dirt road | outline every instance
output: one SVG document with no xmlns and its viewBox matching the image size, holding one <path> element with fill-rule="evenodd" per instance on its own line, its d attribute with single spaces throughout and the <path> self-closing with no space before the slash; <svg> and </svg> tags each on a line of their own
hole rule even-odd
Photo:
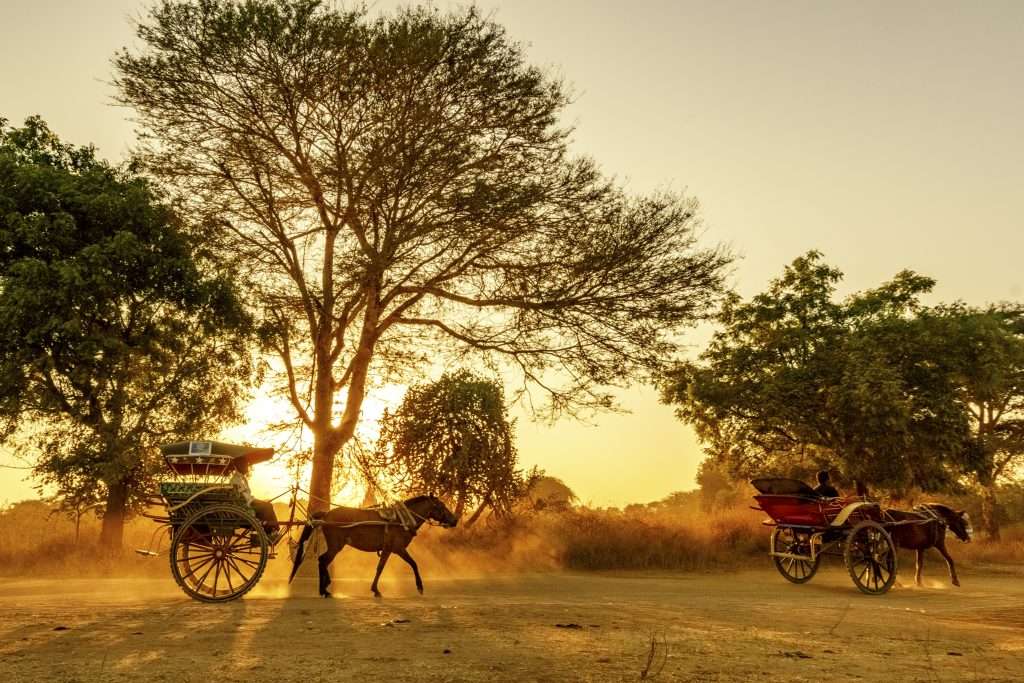
<svg viewBox="0 0 1024 683">
<path fill-rule="evenodd" d="M 639 680 L 655 634 L 654 681 L 1018 681 L 1024 678 L 1024 577 L 963 572 L 963 589 L 953 589 L 934 578 L 925 589 L 898 587 L 884 597 L 867 597 L 855 591 L 841 567 L 824 567 L 812 583 L 794 587 L 769 570 L 709 575 L 636 575 L 550 574 L 493 578 L 435 579 L 426 571 L 427 595 L 416 595 L 404 570 L 389 568 L 382 585 L 385 597 L 376 601 L 368 592 L 368 577 L 335 582 L 336 599 L 317 599 L 312 579 L 299 579 L 291 589 L 271 577 L 243 600 L 225 605 L 202 605 L 183 597 L 171 580 L 0 580 L 0 681 L 304 681 L 600 681 Z"/>
</svg>

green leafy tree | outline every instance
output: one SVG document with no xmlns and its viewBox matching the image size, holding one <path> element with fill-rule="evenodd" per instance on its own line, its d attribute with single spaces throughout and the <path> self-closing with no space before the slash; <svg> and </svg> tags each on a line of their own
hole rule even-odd
<svg viewBox="0 0 1024 683">
<path fill-rule="evenodd" d="M 632 197 L 601 173 L 596 163 L 569 153 L 571 130 L 560 125 L 569 97 L 561 81 L 526 62 L 522 48 L 474 8 L 448 14 L 432 8 L 407 8 L 373 19 L 360 9 L 350 11 L 312 0 L 162 0 L 138 26 L 140 49 L 123 51 L 114 58 L 120 100 L 136 110 L 148 163 L 157 174 L 182 190 L 192 210 L 217 226 L 208 236 L 245 266 L 246 285 L 260 311 L 268 345 L 282 360 L 281 388 L 313 439 L 311 489 L 314 509 L 328 504 L 335 457 L 353 438 L 366 392 L 373 379 L 403 382 L 441 354 L 453 361 L 501 358 L 521 373 L 525 385 L 546 391 L 553 414 L 610 405 L 607 389 L 659 371 L 678 348 L 680 330 L 701 318 L 717 298 L 727 255 L 696 246 L 696 202 L 673 193 Z"/>
<path fill-rule="evenodd" d="M 197 243 L 189 238 L 174 211 L 144 178 L 96 159 L 92 148 L 64 145 L 38 118 L 29 118 L 21 129 L 0 124 L 0 412 L 2 436 L 38 453 L 35 471 L 42 484 L 54 487 L 65 500 L 89 500 L 91 488 L 102 491 L 104 509 L 101 542 L 109 548 L 120 548 L 124 518 L 151 486 L 156 443 L 200 434 L 236 417 L 237 399 L 243 394 L 252 370 L 244 334 L 249 322 L 227 277 L 206 273 L 199 265 Z"/>
<path fill-rule="evenodd" d="M 377 456 L 383 470 L 396 477 L 409 492 L 425 492 L 444 496 L 453 501 L 455 514 L 461 516 L 466 509 L 475 505 L 476 509 L 465 524 L 470 527 L 488 507 L 499 513 L 507 513 L 529 487 L 529 480 L 517 467 L 517 456 L 513 441 L 513 423 L 509 421 L 501 386 L 463 370 L 443 375 L 438 381 L 410 387 L 399 408 L 382 417 Z"/>
<path fill-rule="evenodd" d="M 767 291 L 746 302 L 731 296 L 719 315 L 720 329 L 696 362 L 682 364 L 670 373 L 663 386 L 663 400 L 676 404 L 679 417 L 693 425 L 711 456 L 728 465 L 734 474 L 806 474 L 820 467 L 836 466 L 848 476 L 900 491 L 912 487 L 933 490 L 949 485 L 966 446 L 968 427 L 941 335 L 920 319 L 918 297 L 933 286 L 932 280 L 904 271 L 883 286 L 836 301 L 835 290 L 842 273 L 824 263 L 819 253 L 811 252 L 795 260 Z"/>
<path fill-rule="evenodd" d="M 954 304 L 929 310 L 927 322 L 934 337 L 943 340 L 945 358 L 949 359 L 958 384 L 962 390 L 962 404 L 970 425 L 970 447 L 966 452 L 962 466 L 968 482 L 981 493 L 982 526 L 990 537 L 999 539 L 999 516 L 997 512 L 997 492 L 1000 484 L 1009 482 L 1024 462 L 1024 307 L 1009 305 L 980 308 Z"/>
</svg>

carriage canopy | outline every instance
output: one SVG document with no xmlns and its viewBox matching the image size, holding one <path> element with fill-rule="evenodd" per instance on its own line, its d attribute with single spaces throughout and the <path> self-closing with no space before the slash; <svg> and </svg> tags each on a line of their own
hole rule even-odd
<svg viewBox="0 0 1024 683">
<path fill-rule="evenodd" d="M 767 495 L 788 495 L 805 496 L 813 498 L 820 497 L 809 485 L 802 481 L 796 479 L 772 477 L 773 478 L 763 478 L 753 479 L 750 483 L 759 493 Z"/>
<path fill-rule="evenodd" d="M 259 448 L 251 446 L 235 445 L 214 441 L 186 441 L 160 446 L 165 463 L 176 474 L 186 476 L 218 476 L 227 474 L 239 460 L 249 465 L 266 461 L 273 457 L 273 448 Z"/>
</svg>

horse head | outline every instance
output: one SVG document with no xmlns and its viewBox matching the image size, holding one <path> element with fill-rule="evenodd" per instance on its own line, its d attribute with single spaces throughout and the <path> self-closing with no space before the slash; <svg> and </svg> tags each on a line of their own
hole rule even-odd
<svg viewBox="0 0 1024 683">
<path fill-rule="evenodd" d="M 456 526 L 458 522 L 458 517 L 449 510 L 442 500 L 433 495 L 419 496 L 406 502 L 407 507 L 416 508 L 415 512 L 424 519 L 438 522 L 442 526 L 446 528 L 452 528 Z"/>
<path fill-rule="evenodd" d="M 455 528 L 459 520 L 457 516 L 447 508 L 443 501 L 434 496 L 431 496 L 432 501 L 432 505 L 427 514 L 428 518 L 432 519 L 438 522 L 445 528 Z"/>
<path fill-rule="evenodd" d="M 950 524 L 950 527 L 959 540 L 969 543 L 973 534 L 973 530 L 968 513 L 962 510 L 954 512 L 954 519 L 957 524 Z"/>
<path fill-rule="evenodd" d="M 944 505 L 938 504 L 931 504 L 930 507 L 941 515 L 946 523 L 948 529 L 961 541 L 967 543 L 971 542 L 973 531 L 968 513 L 962 510 L 958 511 Z"/>
</svg>

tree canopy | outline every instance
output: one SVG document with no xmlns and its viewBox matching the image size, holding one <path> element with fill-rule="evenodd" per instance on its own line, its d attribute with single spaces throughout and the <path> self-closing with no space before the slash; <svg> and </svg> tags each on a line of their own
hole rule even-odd
<svg viewBox="0 0 1024 683">
<path fill-rule="evenodd" d="M 959 397 L 964 415 L 970 426 L 970 440 L 960 466 L 967 482 L 980 490 L 982 499 L 982 520 L 984 528 L 991 537 L 1000 536 L 996 508 L 996 486 L 1013 478 L 1024 461 L 1024 307 L 1010 304 L 978 308 L 958 303 L 931 308 L 926 313 L 924 322 L 932 331 L 933 337 L 941 341 L 942 356 L 961 392 Z"/>
<path fill-rule="evenodd" d="M 103 542 L 119 547 L 124 514 L 146 492 L 153 474 L 155 443 L 199 434 L 236 417 L 237 400 L 244 395 L 252 369 L 245 333 L 250 323 L 227 276 L 208 269 L 174 210 L 147 181 L 128 168 L 116 168 L 96 158 L 93 149 L 63 144 L 39 118 L 29 118 L 20 129 L 0 124 L 0 412 L 4 439 L 15 439 L 37 453 L 36 472 L 44 484 L 53 485 L 65 498 L 87 498 L 89 488 L 100 488 L 105 498 Z"/>
<path fill-rule="evenodd" d="M 512 425 L 508 418 L 502 388 L 494 382 L 464 370 L 444 375 L 437 381 L 411 387 L 396 411 L 386 413 L 381 421 L 381 430 L 377 453 L 380 470 L 390 475 L 409 493 L 424 492 L 443 496 L 453 501 L 456 516 L 474 504 L 478 508 L 466 523 L 470 526 L 486 508 L 505 514 L 525 492 L 530 482 L 518 468 Z"/>
<path fill-rule="evenodd" d="M 138 26 L 139 50 L 124 50 L 114 58 L 120 100 L 137 111 L 148 165 L 187 197 L 191 211 L 208 218 L 210 239 L 234 258 L 259 311 L 267 345 L 282 359 L 281 389 L 313 437 L 312 504 L 326 506 L 335 454 L 353 437 L 367 387 L 375 381 L 408 380 L 439 355 L 498 358 L 518 369 L 524 385 L 545 391 L 553 414 L 610 404 L 607 388 L 658 371 L 677 349 L 679 329 L 703 317 L 717 299 L 728 258 L 722 251 L 698 247 L 696 201 L 670 192 L 634 197 L 601 173 L 596 162 L 570 154 L 571 130 L 560 122 L 570 97 L 560 80 L 526 62 L 522 48 L 474 8 L 448 13 L 432 8 L 406 8 L 378 17 L 312 0 L 162 0 Z"/>
<path fill-rule="evenodd" d="M 679 418 L 693 424 L 710 455 L 729 465 L 734 474 L 751 475 L 771 472 L 804 474 L 821 467 L 836 466 L 849 478 L 859 478 L 874 485 L 899 490 L 914 487 L 930 491 L 948 486 L 957 476 L 968 448 L 969 426 L 946 337 L 922 313 L 919 297 L 930 290 L 934 281 L 905 270 L 880 287 L 836 300 L 835 289 L 843 274 L 824 263 L 820 253 L 811 252 L 795 260 L 765 291 L 746 302 L 733 295 L 722 309 L 718 319 L 721 326 L 697 361 L 681 364 L 669 373 L 663 387 L 663 399 L 676 405 Z"/>
</svg>

